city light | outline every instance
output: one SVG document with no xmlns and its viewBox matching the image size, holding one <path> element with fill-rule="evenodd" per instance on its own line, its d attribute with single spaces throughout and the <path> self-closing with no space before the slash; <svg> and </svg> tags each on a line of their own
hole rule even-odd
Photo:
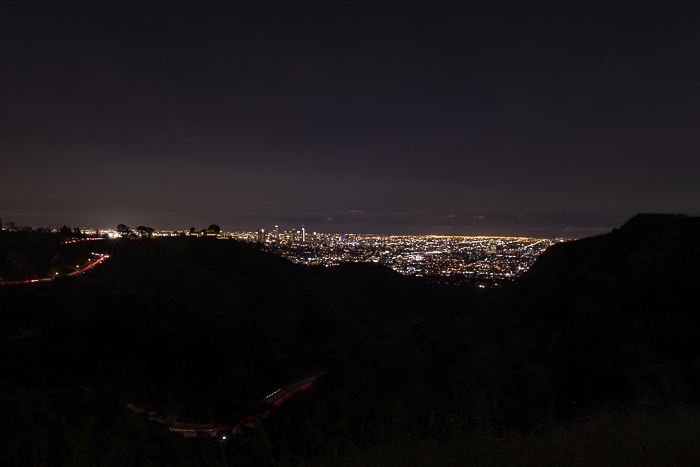
<svg viewBox="0 0 700 467">
<path fill-rule="evenodd" d="M 520 237 L 405 235 L 329 234 L 291 230 L 281 233 L 276 226 L 273 234 L 262 229 L 255 232 L 239 232 L 228 235 L 239 240 L 264 244 L 270 251 L 298 264 L 320 266 L 336 266 L 343 263 L 364 262 L 382 264 L 404 275 L 425 277 L 432 281 L 457 284 L 471 282 L 481 286 L 485 283 L 491 286 L 512 280 L 524 273 L 548 247 L 567 240 Z"/>
</svg>

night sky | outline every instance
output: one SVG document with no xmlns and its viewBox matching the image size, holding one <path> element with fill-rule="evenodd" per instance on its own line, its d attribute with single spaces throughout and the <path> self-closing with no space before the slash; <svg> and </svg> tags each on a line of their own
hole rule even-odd
<svg viewBox="0 0 700 467">
<path fill-rule="evenodd" d="M 303 225 L 311 232 L 474 234 L 588 237 L 616 227 L 638 212 L 700 213 L 700 11 L 694 2 L 657 2 L 556 2 L 554 7 L 539 2 L 488 2 L 449 8 L 428 4 L 337 2 L 268 4 L 235 1 L 222 8 L 204 8 L 196 2 L 170 2 L 157 7 L 129 7 L 123 2 L 89 2 L 82 7 L 24 2 L 3 9 L 0 72 L 0 218 L 29 226 L 115 227 L 118 223 L 176 229 L 203 228 L 214 222 L 226 230 L 287 229 Z"/>
</svg>

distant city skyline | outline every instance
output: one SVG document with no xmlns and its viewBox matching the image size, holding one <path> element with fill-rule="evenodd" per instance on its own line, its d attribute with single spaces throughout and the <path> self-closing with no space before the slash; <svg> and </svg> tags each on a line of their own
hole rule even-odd
<svg viewBox="0 0 700 467">
<path fill-rule="evenodd" d="M 192 227 L 200 231 L 212 224 L 218 225 L 226 232 L 254 232 L 262 228 L 267 232 L 274 232 L 276 227 L 281 232 L 305 229 L 307 233 L 315 232 L 390 235 L 439 235 L 462 236 L 513 236 L 547 238 L 581 238 L 605 233 L 619 227 L 632 217 L 600 216 L 569 218 L 563 216 L 525 215 L 520 214 L 516 216 L 450 215 L 435 217 L 419 213 L 383 216 L 379 214 L 353 212 L 336 214 L 335 218 L 306 218 L 297 220 L 293 218 L 278 216 L 275 220 L 258 217 L 237 220 L 231 216 L 202 216 L 181 222 L 177 216 L 167 222 L 155 222 L 143 215 L 128 215 L 117 218 L 96 216 L 78 219 L 69 216 L 63 221 L 35 223 L 23 221 L 24 217 L 0 217 L 4 224 L 14 222 L 17 226 L 58 228 L 64 225 L 84 229 L 115 229 L 117 225 L 124 224 L 134 229 L 141 224 L 160 230 L 188 230 Z"/>
</svg>

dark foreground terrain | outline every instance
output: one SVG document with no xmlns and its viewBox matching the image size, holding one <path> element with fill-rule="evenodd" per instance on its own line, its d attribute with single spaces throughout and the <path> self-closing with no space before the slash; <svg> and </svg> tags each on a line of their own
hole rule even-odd
<svg viewBox="0 0 700 467">
<path fill-rule="evenodd" d="M 0 463 L 8 465 L 262 465 L 698 465 L 700 425 L 700 218 L 666 215 L 639 215 L 609 234 L 551 247 L 525 276 L 504 288 L 486 292 L 424 283 L 369 263 L 319 269 L 293 265 L 252 245 L 212 238 L 183 238 L 103 241 L 58 245 L 45 237 L 2 237 L 3 270 L 32 274 L 87 260 L 92 252 L 110 254 L 109 260 L 82 275 L 44 282 L 0 287 Z M 167 424 L 149 420 L 147 414 L 183 421 L 229 423 L 259 410 L 258 401 L 275 389 L 312 374 L 322 374 L 312 388 L 296 394 L 240 435 L 187 439 L 169 432 Z"/>
</svg>

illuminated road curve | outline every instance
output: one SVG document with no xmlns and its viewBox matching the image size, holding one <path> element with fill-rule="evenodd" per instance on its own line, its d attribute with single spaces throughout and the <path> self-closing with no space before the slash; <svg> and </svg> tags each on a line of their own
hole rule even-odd
<svg viewBox="0 0 700 467">
<path fill-rule="evenodd" d="M 92 254 L 98 257 L 97 258 L 96 260 L 90 263 L 79 270 L 72 273 L 69 273 L 68 276 L 72 276 L 79 275 L 91 269 L 109 257 L 109 255 L 93 253 Z"/>
<path fill-rule="evenodd" d="M 269 404 L 274 406 L 278 406 L 295 393 L 310 388 L 316 380 L 318 376 L 312 376 L 281 389 L 279 389 L 260 401 L 260 404 Z"/>
<path fill-rule="evenodd" d="M 266 418 L 269 414 L 270 408 L 279 406 L 294 394 L 301 391 L 308 389 L 313 385 L 320 374 L 306 378 L 284 388 L 279 389 L 261 400 L 259 404 L 262 407 L 258 411 L 240 420 L 234 424 L 203 424 L 172 422 L 168 429 L 171 432 L 180 434 L 186 437 L 216 436 L 220 433 L 230 433 L 237 434 L 244 433 L 253 428 L 255 423 L 259 419 Z M 222 434 L 222 439 L 226 440 L 226 435 Z"/>
<path fill-rule="evenodd" d="M 99 264 L 108 258 L 110 256 L 105 254 L 91 253 L 98 258 L 87 265 L 77 271 L 67 274 L 67 276 L 74 276 L 79 275 L 91 269 Z M 57 277 L 46 277 L 48 278 L 32 279 L 23 280 L 15 281 L 0 281 L 0 285 L 11 285 L 26 284 L 51 281 Z"/>
<path fill-rule="evenodd" d="M 61 244 L 64 245 L 68 244 L 79 243 L 87 241 L 93 241 L 104 240 L 104 238 L 102 237 L 88 237 L 86 238 L 72 238 L 68 240 L 61 241 Z"/>
</svg>

